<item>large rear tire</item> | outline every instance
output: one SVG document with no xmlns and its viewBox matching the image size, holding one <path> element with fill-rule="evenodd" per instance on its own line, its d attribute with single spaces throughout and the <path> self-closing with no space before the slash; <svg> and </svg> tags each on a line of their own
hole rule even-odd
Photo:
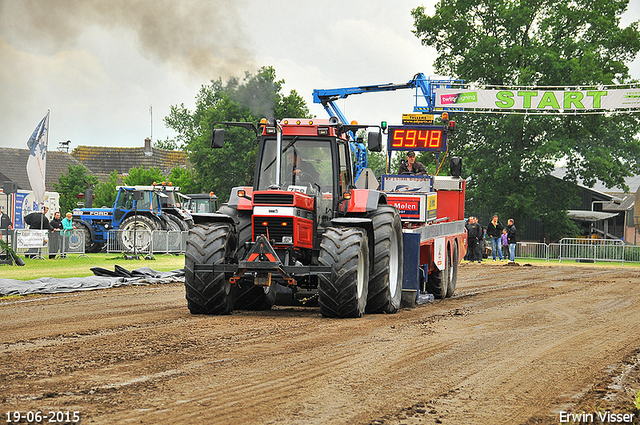
<svg viewBox="0 0 640 425">
<path fill-rule="evenodd" d="M 131 216 L 122 221 L 118 229 L 119 230 L 118 235 L 119 247 L 126 252 L 134 252 L 134 246 L 136 251 L 146 252 L 151 250 L 152 236 L 152 232 L 158 229 L 157 222 L 147 216 L 141 215 L 136 216 Z"/>
<path fill-rule="evenodd" d="M 321 314 L 325 317 L 343 318 L 352 317 L 361 317 L 365 312 L 367 302 L 369 275 L 369 253 L 367 236 L 365 230 L 353 228 L 329 228 L 325 230 L 320 247 L 319 261 L 322 265 L 331 267 L 331 274 L 319 274 L 319 306 Z"/>
<path fill-rule="evenodd" d="M 168 229 L 166 230 L 173 231 L 186 231 L 190 228 L 188 224 L 183 220 L 172 214 L 167 214 L 166 216 L 168 220 Z"/>
<path fill-rule="evenodd" d="M 449 277 L 446 297 L 449 298 L 453 296 L 455 292 L 457 281 L 457 277 L 459 258 L 459 251 L 457 243 L 454 243 L 452 256 L 451 263 L 449 269 Z"/>
<path fill-rule="evenodd" d="M 447 248 L 445 258 L 445 269 L 441 270 L 437 269 L 428 275 L 427 286 L 427 292 L 433 294 L 435 299 L 444 299 L 447 295 L 447 291 L 449 282 L 450 264 L 450 252 Z"/>
<path fill-rule="evenodd" d="M 192 314 L 214 314 L 219 315 L 232 313 L 234 308 L 236 285 L 232 285 L 225 277 L 224 273 L 213 273 L 213 271 L 195 271 L 195 265 L 201 265 L 226 264 L 230 262 L 235 252 L 236 246 L 236 236 L 229 224 L 213 223 L 195 225 L 189 232 L 185 256 L 185 286 L 188 308 Z"/>
<path fill-rule="evenodd" d="M 400 307 L 402 295 L 403 259 L 402 225 L 397 209 L 389 205 L 380 205 L 377 210 L 367 216 L 372 219 L 373 223 L 375 242 L 375 255 L 372 275 L 369 281 L 367 306 L 366 313 L 385 313 L 392 314 L 397 312 Z"/>
</svg>

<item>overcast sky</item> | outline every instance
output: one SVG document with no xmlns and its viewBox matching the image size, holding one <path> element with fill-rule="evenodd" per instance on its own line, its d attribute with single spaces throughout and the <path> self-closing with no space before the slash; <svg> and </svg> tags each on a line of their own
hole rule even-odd
<svg viewBox="0 0 640 425">
<path fill-rule="evenodd" d="M 284 94 L 295 88 L 318 118 L 328 118 L 321 106 L 312 103 L 312 90 L 374 84 L 407 82 L 418 72 L 433 76 L 434 49 L 424 47 L 413 34 L 412 9 L 423 4 L 430 15 L 437 0 L 330 0 L 302 2 L 291 0 L 0 0 L 0 146 L 25 148 L 28 138 L 47 111 L 51 110 L 49 150 L 57 149 L 59 141 L 71 140 L 71 148 L 81 145 L 110 146 L 143 146 L 145 137 L 163 140 L 174 135 L 162 122 L 171 106 L 183 103 L 191 110 L 200 87 L 213 79 L 243 76 L 245 71 L 255 72 L 262 66 L 274 66 L 278 79 L 286 80 Z M 382 120 L 399 124 L 402 113 L 413 112 L 413 90 L 353 96 L 338 103 L 348 119 L 366 123 L 377 123 Z M 632 0 L 622 25 L 640 19 L 640 0 Z M 640 79 L 640 62 L 638 58 L 630 67 L 632 78 Z"/>
</svg>

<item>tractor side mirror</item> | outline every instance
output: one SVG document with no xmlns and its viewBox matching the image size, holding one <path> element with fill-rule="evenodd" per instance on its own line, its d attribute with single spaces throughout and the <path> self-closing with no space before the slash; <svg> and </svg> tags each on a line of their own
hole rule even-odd
<svg viewBox="0 0 640 425">
<path fill-rule="evenodd" d="M 382 133 L 380 132 L 369 132 L 368 135 L 368 149 L 373 152 L 378 152 L 382 151 Z"/>
<path fill-rule="evenodd" d="M 223 147 L 224 141 L 225 129 L 213 129 L 213 131 L 211 143 L 211 148 L 217 149 Z"/>
<path fill-rule="evenodd" d="M 452 157 L 450 161 L 450 173 L 452 177 L 460 177 L 462 173 L 462 158 L 460 157 Z"/>
</svg>

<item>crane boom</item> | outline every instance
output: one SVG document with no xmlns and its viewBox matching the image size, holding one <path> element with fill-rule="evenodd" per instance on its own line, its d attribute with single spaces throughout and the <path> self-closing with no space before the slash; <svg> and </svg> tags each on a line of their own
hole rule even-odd
<svg viewBox="0 0 640 425">
<path fill-rule="evenodd" d="M 335 117 L 346 126 L 349 122 L 335 102 L 340 99 L 344 99 L 351 95 L 357 94 L 412 89 L 416 89 L 416 102 L 412 111 L 423 113 L 433 113 L 435 109 L 435 89 L 444 86 L 450 86 L 454 84 L 460 84 L 464 82 L 450 77 L 436 77 L 432 79 L 421 73 L 416 73 L 413 78 L 406 83 L 396 84 L 392 83 L 373 85 L 368 85 L 334 89 L 314 89 L 313 94 L 313 102 L 322 104 L 329 116 Z M 354 169 L 356 180 L 367 165 L 367 150 L 364 144 L 356 139 L 355 134 L 351 133 L 351 149 L 355 156 Z M 440 108 L 444 111 L 459 110 L 456 108 Z M 425 104 L 419 104 L 420 99 L 424 100 Z"/>
</svg>

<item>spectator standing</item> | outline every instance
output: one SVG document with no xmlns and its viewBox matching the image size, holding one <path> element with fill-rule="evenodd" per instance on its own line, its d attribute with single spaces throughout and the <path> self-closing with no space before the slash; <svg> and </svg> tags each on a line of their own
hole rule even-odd
<svg viewBox="0 0 640 425">
<path fill-rule="evenodd" d="M 3 230 L 12 229 L 12 225 L 11 218 L 1 210 L 0 211 L 0 230 Z"/>
<path fill-rule="evenodd" d="M 68 251 L 69 247 L 69 243 L 68 243 L 71 232 L 71 230 L 75 230 L 77 228 L 73 225 L 72 212 L 67 212 L 65 217 L 62 221 L 63 230 L 64 234 L 64 248 L 63 255 Z"/>
<path fill-rule="evenodd" d="M 476 217 L 469 217 L 468 224 L 468 234 L 467 232 L 468 240 L 468 260 L 472 262 L 476 261 L 481 264 L 482 260 L 481 243 L 483 234 L 483 230 L 478 221 Z"/>
<path fill-rule="evenodd" d="M 45 206 L 43 212 L 33 212 L 24 217 L 24 223 L 28 225 L 30 229 L 49 230 L 50 226 L 49 220 L 46 216 L 47 212 L 48 212 L 49 208 Z"/>
<path fill-rule="evenodd" d="M 487 227 L 486 233 L 491 239 L 491 244 L 493 261 L 496 261 L 496 253 L 501 261 L 503 261 L 501 246 L 501 237 L 503 226 L 498 219 L 498 215 L 494 215 L 491 221 Z"/>
<path fill-rule="evenodd" d="M 505 260 L 508 256 L 509 247 L 508 242 L 507 233 L 507 229 L 503 229 L 502 231 L 501 240 L 501 245 L 502 255 Z"/>
<path fill-rule="evenodd" d="M 23 220 L 25 224 L 29 225 L 29 229 L 36 230 L 50 230 L 50 224 L 48 219 L 46 215 L 49 209 L 46 205 L 42 211 L 44 212 L 35 211 L 25 216 Z M 41 258 L 41 248 L 29 248 L 25 254 L 26 258 Z"/>
<path fill-rule="evenodd" d="M 515 250 L 517 242 L 517 230 L 513 219 L 510 218 L 508 221 L 507 232 L 507 237 L 509 245 L 509 258 L 511 262 L 515 262 Z"/>
<path fill-rule="evenodd" d="M 49 258 L 53 260 L 60 251 L 62 235 L 61 236 L 61 231 L 63 228 L 61 220 L 61 216 L 60 212 L 55 212 L 53 218 L 50 222 L 49 253 Z"/>
</svg>

